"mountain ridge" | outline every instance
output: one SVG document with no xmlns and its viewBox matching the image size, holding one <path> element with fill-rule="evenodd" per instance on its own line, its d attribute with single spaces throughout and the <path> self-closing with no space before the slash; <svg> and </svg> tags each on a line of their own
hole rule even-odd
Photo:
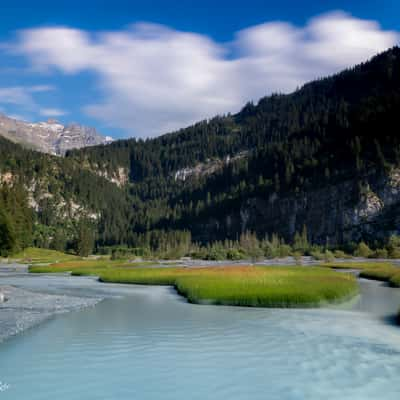
<svg viewBox="0 0 400 400">
<path fill-rule="evenodd" d="M 12 141 L 42 152 L 57 155 L 65 155 L 66 152 L 71 149 L 110 143 L 113 139 L 107 136 L 103 136 L 94 128 L 88 127 L 75 123 L 69 123 L 64 125 L 53 119 L 50 119 L 46 122 L 40 122 L 34 123 L 18 120 L 0 113 L 0 135 Z"/>
</svg>

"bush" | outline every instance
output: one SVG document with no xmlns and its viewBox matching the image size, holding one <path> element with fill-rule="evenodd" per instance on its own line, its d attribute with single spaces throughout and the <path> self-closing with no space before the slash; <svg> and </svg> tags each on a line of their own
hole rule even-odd
<svg viewBox="0 0 400 400">
<path fill-rule="evenodd" d="M 207 260 L 221 261 L 227 258 L 227 254 L 226 253 L 223 249 L 216 246 L 212 246 L 207 252 L 203 258 Z"/>
<path fill-rule="evenodd" d="M 400 249 L 393 249 L 393 250 L 389 252 L 389 258 L 394 259 L 399 259 L 400 257 Z"/>
<path fill-rule="evenodd" d="M 343 258 L 348 258 L 348 256 L 344 251 L 340 250 L 335 250 L 333 254 L 335 258 L 340 258 L 345 259 Z"/>
<path fill-rule="evenodd" d="M 360 242 L 357 247 L 354 253 L 355 256 L 360 257 L 368 258 L 369 257 L 373 254 L 373 252 L 365 242 Z"/>
<path fill-rule="evenodd" d="M 302 263 L 302 253 L 300 252 L 296 252 L 292 253 L 292 255 L 293 256 L 295 260 L 297 265 L 301 265 Z"/>
<path fill-rule="evenodd" d="M 396 235 L 392 235 L 389 239 L 387 247 L 389 255 L 389 257 L 393 259 L 398 258 L 400 258 L 400 237 Z"/>
<path fill-rule="evenodd" d="M 285 244 L 281 244 L 279 247 L 279 257 L 288 257 L 290 255 L 291 251 L 291 246 Z"/>
<path fill-rule="evenodd" d="M 373 257 L 376 258 L 382 258 L 387 259 L 389 255 L 388 250 L 384 248 L 380 249 L 376 249 L 374 253 L 373 252 Z"/>
<path fill-rule="evenodd" d="M 315 259 L 319 261 L 323 261 L 324 259 L 324 253 L 318 250 L 314 251 L 311 251 L 310 255 Z"/>
<path fill-rule="evenodd" d="M 332 252 L 328 250 L 326 250 L 324 254 L 324 261 L 326 262 L 330 262 L 334 261 L 334 256 Z"/>
<path fill-rule="evenodd" d="M 400 287 L 400 271 L 396 273 L 390 277 L 389 282 L 391 286 L 396 287 Z"/>
<path fill-rule="evenodd" d="M 238 249 L 237 249 L 231 248 L 233 249 L 228 249 L 227 254 L 227 259 L 230 260 L 240 260 L 244 258 L 244 254 Z"/>
</svg>

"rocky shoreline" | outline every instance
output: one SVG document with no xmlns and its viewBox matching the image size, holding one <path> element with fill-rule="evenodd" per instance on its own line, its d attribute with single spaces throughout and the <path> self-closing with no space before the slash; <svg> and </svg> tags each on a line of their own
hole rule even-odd
<svg viewBox="0 0 400 400">
<path fill-rule="evenodd" d="M 125 285 L 106 285 L 99 283 L 94 277 L 71 277 L 66 274 L 56 274 L 52 276 L 28 274 L 26 265 L 14 264 L 0 264 L 0 293 L 4 299 L 0 303 L 0 343 L 6 339 L 43 322 L 56 315 L 91 307 L 106 298 L 113 298 L 128 295 L 132 291 Z"/>
<path fill-rule="evenodd" d="M 104 299 L 124 296 L 132 294 L 132 285 L 110 284 L 105 285 L 97 281 L 96 277 L 72 277 L 68 274 L 29 274 L 26 265 L 18 264 L 0 264 L 0 343 L 4 340 L 36 325 L 58 314 L 74 311 L 93 306 Z M 186 260 L 182 264 L 190 268 L 213 265 L 224 265 L 228 262 L 218 262 Z M 261 263 L 267 265 L 273 262 L 274 265 L 294 265 L 297 261 L 291 258 L 281 259 L 282 260 L 265 261 Z M 308 257 L 303 257 L 302 265 L 312 265 L 318 262 Z M 245 262 L 229 262 L 231 264 L 240 266 Z M 359 261 L 358 258 L 352 261 Z"/>
<path fill-rule="evenodd" d="M 0 303 L 0 342 L 9 337 L 17 334 L 42 322 L 57 314 L 63 313 L 94 305 L 101 299 L 75 297 L 63 295 L 55 295 L 35 292 L 11 286 L 1 286 L 2 295 L 8 300 Z"/>
</svg>

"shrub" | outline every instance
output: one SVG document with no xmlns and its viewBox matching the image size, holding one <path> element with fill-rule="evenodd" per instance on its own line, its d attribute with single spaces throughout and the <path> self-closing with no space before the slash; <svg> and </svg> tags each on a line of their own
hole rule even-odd
<svg viewBox="0 0 400 400">
<path fill-rule="evenodd" d="M 355 256 L 360 257 L 368 258 L 369 257 L 373 254 L 373 252 L 365 242 L 360 242 L 357 247 L 354 253 Z"/>
<path fill-rule="evenodd" d="M 292 254 L 292 255 L 294 258 L 297 265 L 301 265 L 302 263 L 302 253 L 300 252 L 295 252 L 293 253 Z"/>
<path fill-rule="evenodd" d="M 373 257 L 376 258 L 382 258 L 387 259 L 389 255 L 388 250 L 384 248 L 380 248 L 382 249 L 376 249 L 374 253 L 373 252 Z"/>
<path fill-rule="evenodd" d="M 389 239 L 387 247 L 389 255 L 389 257 L 393 259 L 398 258 L 400 258 L 400 237 L 396 235 L 392 235 Z"/>
<path fill-rule="evenodd" d="M 333 253 L 330 250 L 326 250 L 324 254 L 324 261 L 327 262 L 333 262 L 335 257 L 334 257 Z"/>
<path fill-rule="evenodd" d="M 396 287 L 400 287 L 400 269 L 399 272 L 396 273 L 390 277 L 389 282 L 391 286 Z"/>
<path fill-rule="evenodd" d="M 324 259 L 324 253 L 318 250 L 316 251 L 311 251 L 310 255 L 315 259 L 319 261 L 323 261 Z"/>
<path fill-rule="evenodd" d="M 244 258 L 244 254 L 238 249 L 230 248 L 232 249 L 228 249 L 227 254 L 227 259 L 230 260 L 240 260 Z"/>
<path fill-rule="evenodd" d="M 348 256 L 344 251 L 340 250 L 335 250 L 333 253 L 334 257 L 336 258 L 340 258 L 345 259 L 343 258 L 348 258 Z"/>
<path fill-rule="evenodd" d="M 279 247 L 279 257 L 288 257 L 290 255 L 291 251 L 291 246 L 285 244 L 281 244 Z"/>
</svg>

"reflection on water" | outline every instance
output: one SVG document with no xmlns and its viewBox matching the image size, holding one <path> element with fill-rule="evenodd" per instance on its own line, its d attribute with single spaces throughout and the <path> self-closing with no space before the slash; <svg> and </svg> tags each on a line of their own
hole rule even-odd
<svg viewBox="0 0 400 400">
<path fill-rule="evenodd" d="M 352 310 L 329 309 L 301 310 L 260 309 L 190 305 L 178 300 L 173 290 L 163 287 L 131 287 L 129 296 L 104 301 L 92 309 L 60 316 L 30 331 L 0 345 L 0 380 L 9 384 L 10 388 L 0 394 L 0 399 L 61 400 L 138 399 L 189 400 L 230 399 L 234 400 L 263 399 L 305 399 L 309 400 L 334 399 L 398 399 L 400 389 L 400 329 L 384 322 L 383 318 L 400 306 L 400 292 L 371 281 L 362 281 L 362 296 Z"/>
</svg>

